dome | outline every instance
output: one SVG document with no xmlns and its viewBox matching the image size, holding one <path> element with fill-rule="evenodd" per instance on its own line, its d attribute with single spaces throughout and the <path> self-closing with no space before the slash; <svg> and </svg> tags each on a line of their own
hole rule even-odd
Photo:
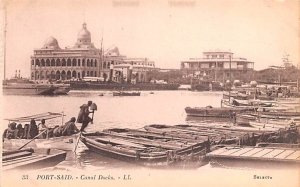
<svg viewBox="0 0 300 187">
<path fill-rule="evenodd" d="M 59 47 L 57 39 L 55 39 L 55 38 L 51 36 L 51 37 L 48 38 L 45 42 L 43 48 L 46 49 L 58 49 L 61 47 Z"/>
<path fill-rule="evenodd" d="M 88 31 L 86 27 L 86 23 L 83 23 L 83 27 L 82 28 L 79 32 L 77 38 L 77 42 L 82 43 L 90 43 L 91 41 L 91 35 L 89 31 Z"/>
</svg>

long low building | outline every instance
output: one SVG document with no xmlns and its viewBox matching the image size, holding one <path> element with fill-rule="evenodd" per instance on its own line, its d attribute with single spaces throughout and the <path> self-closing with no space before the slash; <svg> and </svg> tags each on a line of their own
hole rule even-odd
<svg viewBox="0 0 300 187">
<path fill-rule="evenodd" d="M 234 57 L 232 52 L 224 52 L 215 51 L 211 52 L 203 52 L 203 58 L 190 58 L 189 60 L 185 60 L 181 61 L 181 70 L 185 72 L 187 76 L 191 76 L 199 78 L 203 78 L 205 77 L 209 79 L 217 81 L 221 81 L 237 79 L 241 79 L 242 75 L 248 72 L 252 72 L 254 67 L 254 62 L 248 61 L 246 58 Z"/>
</svg>

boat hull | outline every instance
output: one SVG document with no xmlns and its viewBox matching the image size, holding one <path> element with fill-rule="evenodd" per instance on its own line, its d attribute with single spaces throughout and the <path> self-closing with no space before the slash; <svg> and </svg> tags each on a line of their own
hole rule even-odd
<svg viewBox="0 0 300 187">
<path fill-rule="evenodd" d="M 64 150 L 69 151 L 73 149 L 74 149 L 75 143 L 78 136 L 79 135 L 74 135 L 70 136 L 67 136 L 57 137 L 46 139 L 36 139 L 29 143 L 26 147 L 39 148 L 47 148 Z M 5 139 L 3 143 L 3 148 L 6 149 L 10 149 L 14 148 L 16 149 L 22 146 L 31 140 L 27 139 Z"/>
<path fill-rule="evenodd" d="M 3 85 L 3 94 L 8 95 L 52 95 L 54 90 L 56 88 L 50 85 L 39 85 L 31 84 L 27 84 L 25 85 Z"/>
</svg>

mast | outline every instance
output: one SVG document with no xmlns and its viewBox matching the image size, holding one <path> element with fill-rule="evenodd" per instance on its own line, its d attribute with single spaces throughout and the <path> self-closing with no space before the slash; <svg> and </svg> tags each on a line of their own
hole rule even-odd
<svg viewBox="0 0 300 187">
<path fill-rule="evenodd" d="M 4 7 L 4 33 L 3 48 L 4 55 L 3 60 L 4 60 L 3 67 L 4 68 L 3 71 L 4 69 L 3 77 L 4 75 L 3 80 L 7 79 L 6 78 L 6 34 L 7 30 L 6 32 L 7 24 L 7 12 L 5 4 Z"/>
</svg>

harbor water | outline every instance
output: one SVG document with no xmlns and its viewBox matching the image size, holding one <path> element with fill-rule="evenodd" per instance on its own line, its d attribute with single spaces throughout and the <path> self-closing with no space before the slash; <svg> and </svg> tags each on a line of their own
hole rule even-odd
<svg viewBox="0 0 300 187">
<path fill-rule="evenodd" d="M 97 104 L 98 108 L 94 115 L 94 123 L 89 125 L 86 129 L 87 132 L 102 130 L 104 129 L 118 127 L 138 129 L 150 124 L 164 124 L 168 125 L 183 124 L 212 123 L 222 123 L 227 124 L 232 122 L 229 121 L 208 119 L 190 118 L 187 117 L 184 109 L 188 106 L 193 107 L 203 107 L 208 106 L 219 107 L 222 96 L 222 92 L 202 92 L 180 91 L 155 91 L 152 93 L 149 91 L 142 91 L 141 96 L 123 97 L 113 97 L 111 91 L 71 91 L 68 95 L 56 96 L 19 96 L 3 95 L 3 118 L 9 118 L 25 116 L 47 112 L 64 112 L 63 123 L 73 117 L 77 117 L 81 105 L 86 103 L 90 100 Z M 121 169 L 131 168 L 149 169 L 144 167 L 135 165 L 134 163 L 128 163 L 105 157 L 95 153 L 88 151 L 84 145 L 80 143 L 76 153 L 68 152 L 66 160 L 57 165 L 54 169 L 69 170 L 84 170 L 93 171 L 109 169 Z M 209 164 L 202 166 L 192 168 L 197 170 L 217 170 Z M 46 122 L 50 126 L 62 124 L 62 119 L 58 119 L 54 123 Z M 5 128 L 8 122 L 3 120 L 3 127 Z M 191 168 L 182 166 L 180 169 L 191 169 Z M 79 128 L 81 124 L 77 124 Z"/>
</svg>

